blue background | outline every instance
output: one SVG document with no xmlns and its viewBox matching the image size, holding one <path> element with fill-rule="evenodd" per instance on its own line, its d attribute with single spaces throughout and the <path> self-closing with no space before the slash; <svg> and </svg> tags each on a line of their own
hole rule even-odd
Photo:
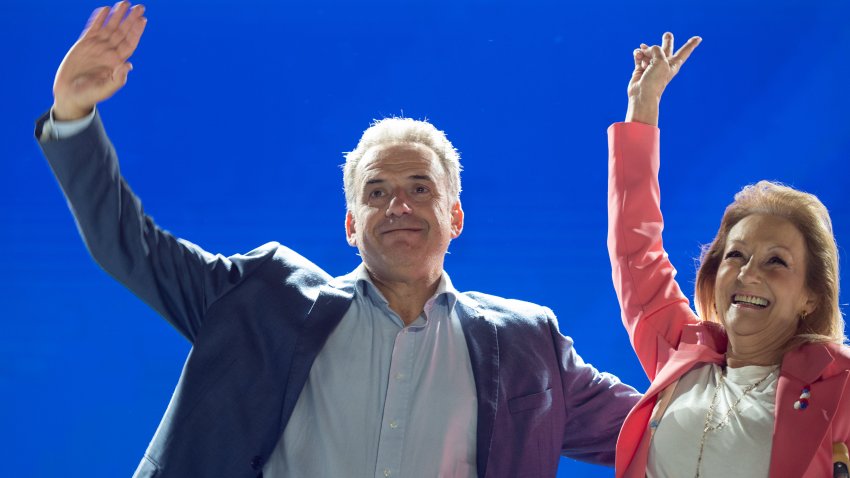
<svg viewBox="0 0 850 478">
<path fill-rule="evenodd" d="M 359 259 L 344 240 L 340 162 L 372 119 L 399 114 L 434 121 L 462 152 L 466 231 L 452 246 L 445 265 L 457 287 L 542 303 L 553 308 L 585 359 L 643 390 L 647 384 L 621 327 L 606 254 L 606 126 L 624 117 L 632 51 L 640 42 L 655 43 L 668 28 L 682 40 L 697 33 L 705 39 L 667 91 L 662 106 L 662 205 L 666 218 L 666 244 L 685 292 L 691 296 L 698 248 L 714 236 L 723 209 L 740 187 L 763 178 L 779 180 L 819 195 L 831 210 L 839 244 L 850 244 L 849 133 L 850 9 L 846 1 L 583 2 L 425 1 L 248 2 L 153 0 L 148 4 L 149 25 L 135 56 L 128 86 L 100 108 L 125 174 L 158 224 L 215 252 L 241 253 L 272 239 L 285 243 L 336 275 L 354 269 Z M 53 73 L 96 4 L 75 0 L 3 0 L 0 9 L 2 187 L 0 191 L 2 328 L 0 332 L 0 458 L 5 476 L 130 476 L 166 408 L 190 344 L 90 261 L 57 186 L 32 137 L 32 121 L 50 106 Z M 613 476 L 612 470 L 564 460 L 558 476 Z"/>
</svg>

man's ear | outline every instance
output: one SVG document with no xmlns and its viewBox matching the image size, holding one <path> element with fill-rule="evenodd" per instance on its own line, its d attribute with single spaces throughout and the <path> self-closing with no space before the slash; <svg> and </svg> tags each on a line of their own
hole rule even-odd
<svg viewBox="0 0 850 478">
<path fill-rule="evenodd" d="M 461 233 L 463 228 L 464 218 L 464 212 L 462 208 L 459 199 L 451 207 L 451 235 L 452 239 L 457 238 Z"/>
<path fill-rule="evenodd" d="M 356 233 L 355 226 L 355 221 L 353 215 L 349 209 L 346 214 L 345 225 L 347 241 L 351 247 L 357 247 L 356 239 L 355 234 Z"/>
</svg>

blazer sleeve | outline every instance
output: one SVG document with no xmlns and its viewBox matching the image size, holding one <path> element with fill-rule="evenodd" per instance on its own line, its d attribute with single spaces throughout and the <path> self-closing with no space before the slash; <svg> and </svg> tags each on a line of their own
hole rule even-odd
<svg viewBox="0 0 850 478">
<path fill-rule="evenodd" d="M 562 455 L 581 461 L 610 466 L 614 465 L 616 444 L 620 429 L 627 415 L 640 399 L 643 396 L 632 387 L 623 383 L 614 375 L 604 372 L 600 372 L 590 364 L 586 363 L 574 348 L 572 339 L 561 334 L 554 314 L 547 309 L 549 328 L 559 357 L 566 418 L 562 446 Z"/>
<path fill-rule="evenodd" d="M 39 141 L 40 146 L 66 198 L 88 250 L 98 264 L 163 316 L 189 340 L 194 341 L 209 305 L 228 292 L 274 253 L 274 247 L 264 247 L 247 254 L 228 258 L 208 253 L 192 243 L 179 239 L 157 226 L 144 211 L 140 200 L 132 191 L 121 174 L 116 153 L 106 134 L 98 114 L 84 131 L 65 139 Z M 46 115 L 37 121 L 36 138 L 40 138 Z"/>
<path fill-rule="evenodd" d="M 648 377 L 652 380 L 667 361 L 670 353 L 678 347 L 684 327 L 699 322 L 675 280 L 676 271 L 664 250 L 662 240 L 663 220 L 660 207 L 659 173 L 659 128 L 639 123 L 616 123 L 608 129 L 609 151 L 608 202 L 608 248 L 612 271 L 612 278 L 621 309 L 622 319 L 634 349 Z"/>
</svg>

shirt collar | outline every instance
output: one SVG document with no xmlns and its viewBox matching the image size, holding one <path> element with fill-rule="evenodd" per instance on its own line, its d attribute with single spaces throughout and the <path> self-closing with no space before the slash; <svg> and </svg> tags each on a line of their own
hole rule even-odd
<svg viewBox="0 0 850 478">
<path fill-rule="evenodd" d="M 360 296 L 373 300 L 376 304 L 388 306 L 388 302 L 372 280 L 365 266 L 362 262 L 353 272 L 355 283 L 355 297 Z M 434 295 L 426 302 L 426 309 L 430 303 L 440 304 L 443 297 L 449 313 L 453 310 L 458 299 L 459 292 L 454 287 L 447 273 L 443 270 L 441 273 L 441 277 Z"/>
</svg>

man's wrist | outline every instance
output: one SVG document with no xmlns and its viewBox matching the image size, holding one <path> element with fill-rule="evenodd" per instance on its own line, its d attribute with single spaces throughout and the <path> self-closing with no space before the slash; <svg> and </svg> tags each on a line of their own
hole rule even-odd
<svg viewBox="0 0 850 478">
<path fill-rule="evenodd" d="M 96 108 L 92 108 L 88 113 L 79 119 L 71 120 L 64 120 L 57 118 L 55 110 L 52 107 L 44 126 L 41 139 L 42 141 L 51 140 L 56 140 L 68 138 L 81 132 L 87 128 L 92 122 L 96 114 Z"/>
<path fill-rule="evenodd" d="M 54 121 L 75 121 L 86 117 L 90 115 L 94 107 L 82 108 L 70 106 L 59 102 L 54 102 L 51 110 Z"/>
</svg>

